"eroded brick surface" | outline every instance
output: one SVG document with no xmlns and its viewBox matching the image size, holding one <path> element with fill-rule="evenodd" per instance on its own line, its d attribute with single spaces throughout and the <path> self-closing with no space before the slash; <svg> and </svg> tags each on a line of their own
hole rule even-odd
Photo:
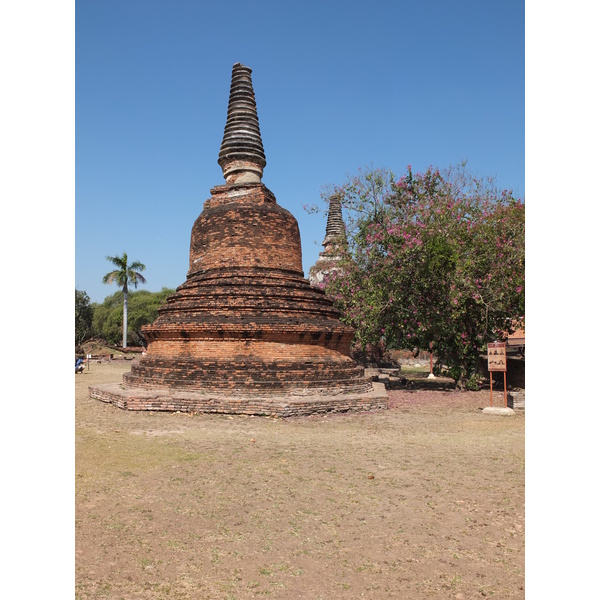
<svg viewBox="0 0 600 600">
<path fill-rule="evenodd" d="M 127 410 L 138 411 L 194 412 L 285 417 L 308 415 L 317 413 L 358 411 L 388 409 L 388 397 L 383 384 L 374 383 L 372 388 L 367 393 L 353 394 L 342 391 L 334 393 L 319 389 L 316 393 L 258 396 L 231 396 L 198 392 L 187 392 L 167 390 L 145 390 L 138 388 L 123 389 L 117 384 L 105 384 L 90 389 L 91 397 Z"/>
<path fill-rule="evenodd" d="M 362 369 L 349 358 L 352 330 L 339 321 L 339 315 L 322 291 L 310 286 L 301 269 L 301 248 L 297 222 L 291 214 L 277 205 L 274 196 L 263 184 L 231 184 L 214 188 L 192 230 L 190 249 L 190 267 L 186 281 L 159 311 L 158 320 L 143 330 L 149 342 L 147 355 L 124 378 L 124 386 L 151 389 L 161 388 L 199 390 L 251 396 L 268 393 L 277 394 L 305 389 L 344 390 L 348 393 L 366 392 L 371 389 Z"/>
</svg>

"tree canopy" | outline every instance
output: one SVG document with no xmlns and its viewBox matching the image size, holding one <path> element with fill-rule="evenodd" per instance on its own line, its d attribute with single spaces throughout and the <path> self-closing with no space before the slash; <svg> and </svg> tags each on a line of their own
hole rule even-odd
<svg viewBox="0 0 600 600">
<path fill-rule="evenodd" d="M 133 285 L 136 289 L 139 283 L 146 283 L 146 279 L 140 273 L 147 268 L 139 261 L 135 261 L 128 265 L 128 257 L 125 251 L 122 256 L 107 256 L 106 260 L 112 263 L 117 268 L 103 276 L 102 282 L 106 284 L 116 283 L 127 295 L 129 285 Z"/>
<path fill-rule="evenodd" d="M 93 308 L 89 297 L 86 292 L 75 289 L 75 344 L 78 345 L 91 338 L 93 334 L 92 326 L 93 320 Z"/>
<path fill-rule="evenodd" d="M 440 364 L 444 362 L 460 387 L 472 385 L 479 355 L 485 352 L 486 344 L 512 329 L 516 321 L 524 319 L 525 279 L 525 203 L 515 198 L 510 190 L 498 190 L 493 179 L 480 179 L 469 173 L 464 164 L 441 171 L 431 168 L 424 173 L 413 173 L 411 166 L 399 180 L 390 171 L 383 169 L 362 170 L 343 184 L 324 191 L 324 195 L 338 193 L 346 210 L 348 239 L 340 265 L 342 269 L 325 280 L 323 286 L 342 312 L 343 320 L 355 328 L 357 346 L 364 349 L 383 340 L 388 347 L 432 349 Z"/>
<path fill-rule="evenodd" d="M 166 301 L 169 295 L 173 294 L 175 290 L 163 287 L 159 292 L 152 292 L 145 290 L 141 290 L 129 293 L 129 301 L 128 336 L 134 345 L 144 345 L 145 341 L 141 329 L 143 325 L 152 323 L 158 316 L 158 310 Z M 94 305 L 94 314 L 93 325 L 94 333 L 105 339 L 110 343 L 115 344 L 119 342 L 122 333 L 123 317 L 123 292 L 119 291 L 108 297 L 100 304 Z"/>
</svg>

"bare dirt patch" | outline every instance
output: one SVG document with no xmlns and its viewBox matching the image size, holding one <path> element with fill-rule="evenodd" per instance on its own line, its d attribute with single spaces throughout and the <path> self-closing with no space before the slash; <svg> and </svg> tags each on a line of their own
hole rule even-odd
<svg viewBox="0 0 600 600">
<path fill-rule="evenodd" d="M 119 380 L 132 363 L 116 362 L 92 365 L 76 378 L 76 599 L 137 599 L 360 598 L 501 598 L 524 598 L 524 414 L 501 418 L 480 412 L 489 403 L 489 391 L 473 392 L 390 390 L 391 410 L 277 420 L 257 417 L 126 412 L 88 397 L 87 386 Z"/>
</svg>

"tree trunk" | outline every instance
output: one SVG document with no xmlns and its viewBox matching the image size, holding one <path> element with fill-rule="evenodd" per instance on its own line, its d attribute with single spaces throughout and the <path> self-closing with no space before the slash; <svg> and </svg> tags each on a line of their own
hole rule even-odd
<svg viewBox="0 0 600 600">
<path fill-rule="evenodd" d="M 122 343 L 124 350 L 127 346 L 127 291 L 125 288 L 124 293 L 124 298 L 123 321 L 123 345 Z"/>
</svg>

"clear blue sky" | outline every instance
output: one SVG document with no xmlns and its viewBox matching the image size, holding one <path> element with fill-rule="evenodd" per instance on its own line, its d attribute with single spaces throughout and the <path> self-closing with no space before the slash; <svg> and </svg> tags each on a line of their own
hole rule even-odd
<svg viewBox="0 0 600 600">
<path fill-rule="evenodd" d="M 410 163 L 416 171 L 431 165 L 443 168 L 465 159 L 476 174 L 496 176 L 499 184 L 525 197 L 525 1 L 484 2 L 480 0 L 369 1 L 333 0 L 286 2 L 274 0 L 206 2 L 202 1 L 107 0 L 76 2 L 75 21 L 76 196 L 75 203 L 76 286 L 98 303 L 118 289 L 101 283 L 102 276 L 112 268 L 104 257 L 123 253 L 146 264 L 147 290 L 178 286 L 186 280 L 190 230 L 213 186 L 225 183 L 217 159 L 225 123 L 232 65 L 238 61 L 251 67 L 267 164 L 262 181 L 273 191 L 279 204 L 291 211 L 300 224 L 305 275 L 317 259 L 325 229 L 324 215 L 306 213 L 302 206 L 320 201 L 321 187 L 340 182 L 363 166 L 388 167 L 400 175 Z"/>
</svg>

